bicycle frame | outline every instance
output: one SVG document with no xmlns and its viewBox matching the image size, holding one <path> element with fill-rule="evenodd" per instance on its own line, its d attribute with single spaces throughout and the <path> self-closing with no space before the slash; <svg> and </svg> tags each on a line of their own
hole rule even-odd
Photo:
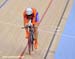
<svg viewBox="0 0 75 59">
<path fill-rule="evenodd" d="M 29 26 L 29 37 L 28 42 L 29 54 L 31 54 L 31 47 L 33 52 L 33 46 L 34 34 L 34 28 L 31 26 Z"/>
<path fill-rule="evenodd" d="M 28 40 L 28 44 L 29 54 L 31 54 L 31 46 L 32 48 L 32 52 L 33 50 L 33 46 L 34 34 L 34 25 L 32 26 L 31 20 L 30 20 L 28 25 L 23 27 L 22 28 L 22 29 L 27 28 L 28 28 L 29 34 Z"/>
</svg>

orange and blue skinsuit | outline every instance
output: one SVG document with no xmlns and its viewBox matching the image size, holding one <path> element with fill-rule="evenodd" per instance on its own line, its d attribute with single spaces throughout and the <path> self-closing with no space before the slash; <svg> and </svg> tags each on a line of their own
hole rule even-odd
<svg viewBox="0 0 75 59">
<path fill-rule="evenodd" d="M 32 8 L 33 13 L 32 20 L 31 18 L 32 22 L 32 23 L 34 26 L 34 47 L 37 48 L 38 46 L 38 39 L 37 41 L 38 37 L 38 30 L 39 18 L 37 10 L 34 8 Z M 23 15 L 24 21 L 24 25 L 26 25 L 29 21 L 26 14 L 26 11 L 24 11 Z M 28 28 L 25 28 L 26 33 L 25 31 L 26 37 L 27 39 L 29 35 Z"/>
</svg>

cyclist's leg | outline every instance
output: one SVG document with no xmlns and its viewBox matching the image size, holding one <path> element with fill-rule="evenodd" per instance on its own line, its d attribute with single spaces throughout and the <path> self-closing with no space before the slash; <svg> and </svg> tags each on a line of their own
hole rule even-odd
<svg viewBox="0 0 75 59">
<path fill-rule="evenodd" d="M 25 36 L 27 40 L 29 36 L 29 33 L 28 28 L 25 28 Z"/>
<path fill-rule="evenodd" d="M 34 27 L 34 47 L 37 48 L 38 48 L 38 27 Z"/>
</svg>

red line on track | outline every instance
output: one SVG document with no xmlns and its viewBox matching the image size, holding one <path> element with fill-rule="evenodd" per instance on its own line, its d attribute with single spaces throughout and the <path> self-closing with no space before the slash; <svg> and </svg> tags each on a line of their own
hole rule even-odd
<svg viewBox="0 0 75 59">
<path fill-rule="evenodd" d="M 40 20 L 40 21 L 39 25 L 41 23 L 48 10 L 51 5 L 51 4 L 53 0 L 50 0 L 50 1 L 45 11 Z"/>
<path fill-rule="evenodd" d="M 27 44 L 24 49 L 21 53 L 19 57 L 19 59 L 22 59 L 25 52 L 28 44 Z"/>
<path fill-rule="evenodd" d="M 53 0 L 50 0 L 50 1 L 45 11 L 40 20 L 39 25 L 41 23 L 48 10 L 51 5 L 51 4 Z M 21 53 L 19 59 L 22 59 L 25 52 L 28 44 L 27 44 L 24 49 Z"/>
</svg>

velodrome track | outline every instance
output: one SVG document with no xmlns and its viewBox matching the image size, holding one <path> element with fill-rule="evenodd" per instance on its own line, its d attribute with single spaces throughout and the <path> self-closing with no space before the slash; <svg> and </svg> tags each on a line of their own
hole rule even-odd
<svg viewBox="0 0 75 59">
<path fill-rule="evenodd" d="M 20 59 L 20 57 L 23 56 L 24 56 L 23 59 L 54 59 L 54 54 L 56 49 L 62 33 L 68 17 L 73 1 L 71 0 L 17 0 L 19 1 L 15 0 L 3 0 L 5 1 L 3 4 L 3 1 L 0 5 L 0 59 Z M 25 34 L 23 29 L 20 28 L 23 27 L 23 12 L 25 8 L 27 8 L 28 7 L 33 7 L 37 9 L 39 13 L 40 19 L 41 23 L 40 21 L 39 28 L 39 36 L 38 38 L 39 42 L 39 46 L 37 51 L 34 51 L 34 52 L 31 56 L 29 55 L 28 54 L 27 48 L 25 51 L 25 47 L 27 46 L 27 40 L 25 40 Z M 19 57 L 17 56 L 21 56 Z"/>
</svg>

